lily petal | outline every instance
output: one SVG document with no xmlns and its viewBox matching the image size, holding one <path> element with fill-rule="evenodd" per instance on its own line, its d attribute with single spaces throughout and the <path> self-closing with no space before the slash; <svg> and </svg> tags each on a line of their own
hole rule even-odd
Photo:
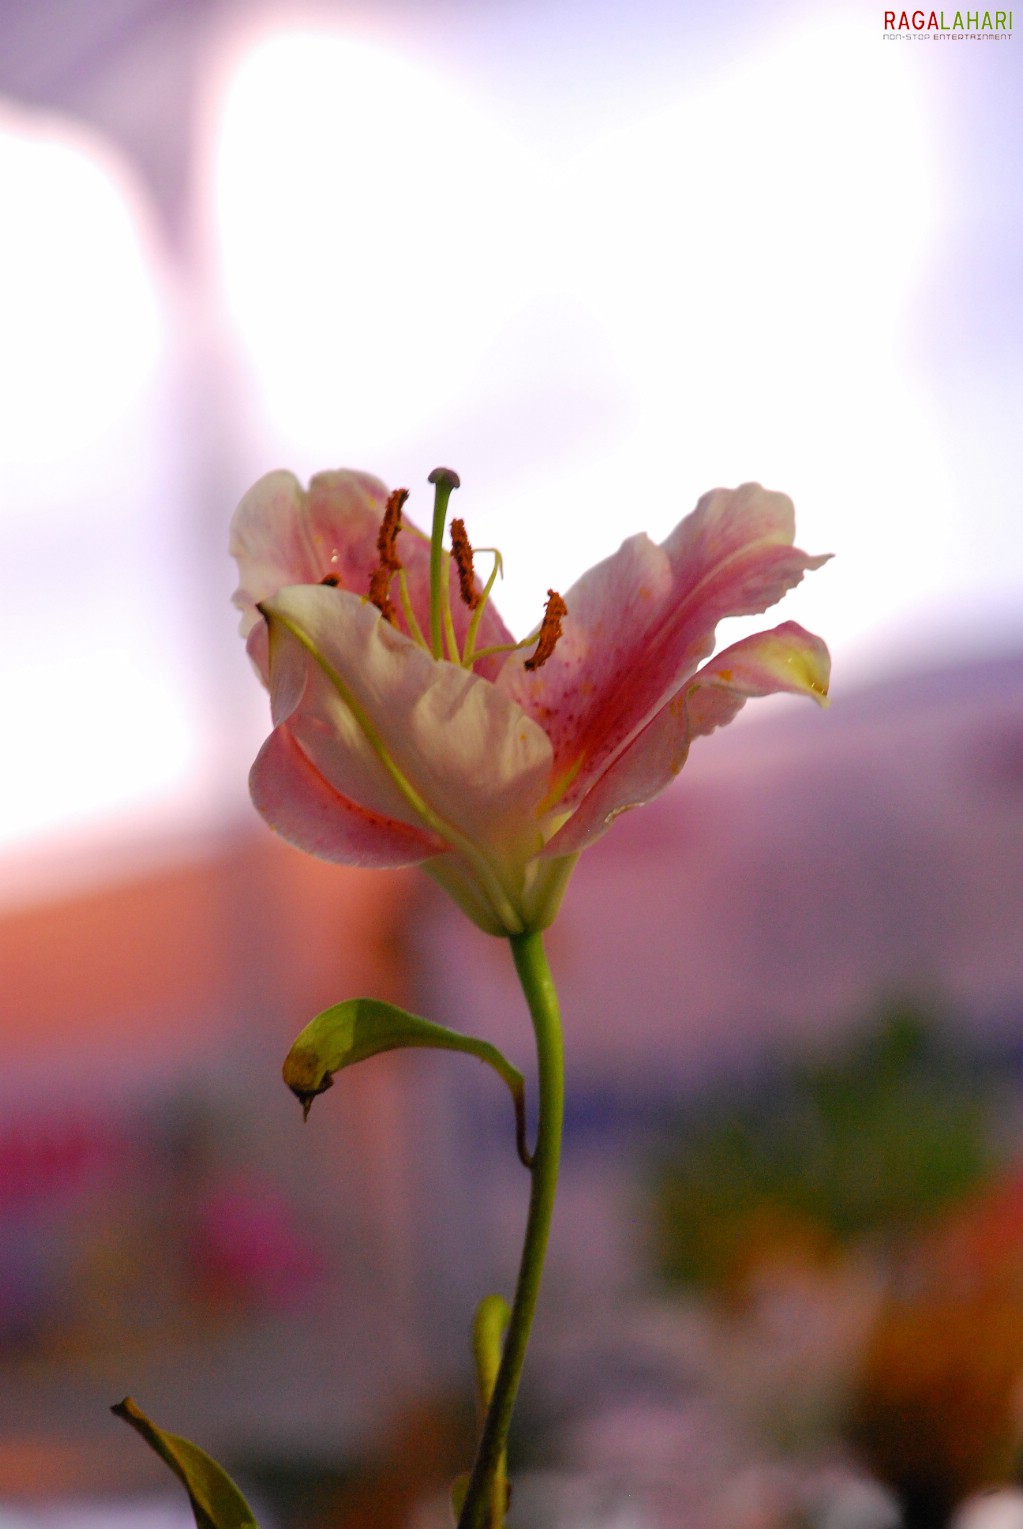
<svg viewBox="0 0 1023 1529">
<path fill-rule="evenodd" d="M 389 494 L 381 482 L 368 474 L 346 471 L 320 473 L 312 479 L 307 492 L 290 472 L 277 471 L 265 475 L 245 494 L 232 519 L 229 550 L 239 563 L 240 583 L 233 598 L 242 613 L 241 632 L 244 637 L 261 622 L 257 606 L 285 587 L 297 584 L 317 584 L 330 575 L 342 586 L 364 596 L 377 561 L 376 540 Z"/>
<path fill-rule="evenodd" d="M 679 690 L 713 648 L 715 626 L 723 617 L 763 612 L 827 557 L 812 557 L 793 547 L 794 513 L 790 498 L 749 483 L 735 490 L 716 489 L 702 498 L 695 509 L 659 547 L 643 535 L 629 538 L 615 554 L 593 568 L 567 592 L 563 636 L 544 667 L 528 673 L 519 659 L 508 661 L 499 682 L 548 733 L 554 750 L 555 780 L 563 783 L 562 807 L 570 807 L 582 800 L 612 763 Z"/>
<path fill-rule="evenodd" d="M 806 694 L 825 705 L 831 662 L 825 643 L 793 622 L 740 641 L 713 658 L 667 703 L 607 769 L 570 818 L 545 847 L 544 856 L 577 852 L 600 837 L 620 813 L 645 803 L 662 790 L 683 767 L 693 738 L 709 733 L 732 720 L 748 698 L 779 692 Z"/>
<path fill-rule="evenodd" d="M 314 766 L 285 725 L 273 730 L 254 762 L 249 779 L 252 801 L 269 826 L 294 846 L 322 859 L 369 868 L 391 868 L 420 862 L 447 850 L 443 842 L 428 832 L 368 811 L 341 795 Z"/>
<path fill-rule="evenodd" d="M 786 622 L 773 629 L 755 634 L 734 644 L 716 655 L 697 672 L 690 690 L 690 719 L 693 736 L 710 732 L 722 723 L 713 720 L 717 696 L 728 695 L 740 698 L 740 706 L 744 699 L 782 692 L 808 695 L 820 705 L 827 707 L 830 676 L 830 655 L 824 641 L 794 622 Z"/>
<path fill-rule="evenodd" d="M 270 628 L 270 684 L 274 721 L 287 729 L 317 772 L 344 798 L 381 817 L 424 830 L 464 857 L 484 880 L 496 878 L 494 898 L 516 896 L 526 862 L 541 846 L 541 825 L 537 814 L 549 777 L 552 753 L 546 735 L 508 696 L 484 678 L 431 656 L 387 623 L 370 604 L 340 589 L 307 586 L 286 588 L 262 607 Z"/>
</svg>

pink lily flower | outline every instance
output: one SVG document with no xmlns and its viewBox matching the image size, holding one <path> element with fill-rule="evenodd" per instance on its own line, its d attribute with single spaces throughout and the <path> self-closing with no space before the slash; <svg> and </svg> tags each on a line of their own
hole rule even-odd
<svg viewBox="0 0 1023 1529">
<path fill-rule="evenodd" d="M 681 770 L 693 740 L 732 720 L 748 698 L 786 690 L 825 703 L 831 662 L 825 644 L 792 621 L 745 639 L 710 658 L 719 619 L 764 611 L 824 561 L 795 549 L 792 501 L 755 484 L 709 492 L 660 546 L 637 534 L 560 596 L 552 593 L 542 630 L 516 645 L 480 582 L 460 522 L 453 524 L 453 553 L 443 552 L 431 602 L 431 541 L 401 517 L 402 494 L 391 496 L 376 478 L 341 470 L 314 477 L 307 491 L 285 471 L 268 474 L 245 495 L 231 523 L 231 549 L 240 567 L 239 605 L 249 653 L 270 693 L 274 729 L 255 761 L 249 782 L 256 809 L 281 836 L 317 857 L 381 868 L 420 862 L 482 929 L 510 936 L 550 925 L 577 854 L 600 837 L 618 814 L 652 799 Z M 430 637 L 439 584 L 444 613 L 442 648 Z"/>
</svg>

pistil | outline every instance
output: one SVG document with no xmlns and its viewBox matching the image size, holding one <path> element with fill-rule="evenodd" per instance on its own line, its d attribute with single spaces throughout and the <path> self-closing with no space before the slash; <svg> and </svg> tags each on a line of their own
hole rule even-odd
<svg viewBox="0 0 1023 1529">
<path fill-rule="evenodd" d="M 429 476 L 428 481 L 436 487 L 431 539 L 430 574 L 430 642 L 432 655 L 436 661 L 443 657 L 443 635 L 446 613 L 450 621 L 447 569 L 443 544 L 449 499 L 453 490 L 460 486 L 460 479 L 453 470 L 438 466 Z"/>
</svg>

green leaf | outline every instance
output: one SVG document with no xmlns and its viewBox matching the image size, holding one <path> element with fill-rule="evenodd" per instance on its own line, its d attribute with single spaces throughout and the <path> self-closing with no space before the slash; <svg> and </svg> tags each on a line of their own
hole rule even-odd
<svg viewBox="0 0 1023 1529">
<path fill-rule="evenodd" d="M 153 1424 L 129 1397 L 111 1408 L 113 1413 L 130 1424 L 171 1468 L 187 1491 L 198 1529 L 258 1529 L 254 1515 L 239 1490 L 220 1466 L 194 1444 L 179 1436 L 162 1431 Z"/>
<path fill-rule="evenodd" d="M 360 998 L 334 1005 L 315 1017 L 297 1037 L 283 1065 L 283 1079 L 299 1100 L 307 1117 L 314 1098 L 331 1086 L 334 1073 L 380 1053 L 406 1047 L 443 1049 L 470 1054 L 492 1067 L 508 1086 L 515 1106 L 517 1147 L 521 1160 L 529 1168 L 532 1161 L 526 1146 L 524 1081 L 521 1074 L 488 1042 L 451 1030 L 379 1000 Z"/>
</svg>

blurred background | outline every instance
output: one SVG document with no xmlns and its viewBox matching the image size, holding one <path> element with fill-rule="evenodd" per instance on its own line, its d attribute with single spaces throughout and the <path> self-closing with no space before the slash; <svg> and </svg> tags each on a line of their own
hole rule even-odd
<svg viewBox="0 0 1023 1529">
<path fill-rule="evenodd" d="M 326 1004 L 364 992 L 488 1035 L 529 1071 L 529 1033 L 504 946 L 467 927 L 418 875 L 358 873 L 309 862 L 272 838 L 249 808 L 245 773 L 267 729 L 266 704 L 236 636 L 226 526 L 242 492 L 268 468 L 360 467 L 412 490 L 412 517 L 428 515 L 427 473 L 440 461 L 458 468 L 469 536 L 504 551 L 499 609 L 524 634 L 546 598 L 638 529 L 661 539 L 707 487 L 756 478 L 796 499 L 799 545 L 837 554 L 781 612 L 827 638 L 835 660 L 831 712 L 765 701 L 695 750 L 681 783 L 583 857 L 549 944 L 568 1025 L 570 1103 L 562 1199 L 516 1442 L 515 1529 L 886 1529 L 940 1526 L 972 1492 L 1014 1479 L 1023 1432 L 1023 545 L 1018 488 L 1023 387 L 1020 38 L 887 31 L 874 4 L 438 0 L 305 6 L 200 0 L 2 0 L 0 7 L 0 554 L 7 731 L 0 771 L 0 1527 L 187 1526 L 191 1516 L 108 1406 L 129 1392 L 163 1425 L 201 1442 L 245 1478 L 266 1529 L 444 1525 L 446 1481 L 468 1462 L 473 1424 L 466 1323 L 479 1296 L 512 1283 L 527 1192 L 499 1085 L 457 1056 L 378 1058 L 342 1081 L 305 1126 L 277 1071 L 295 1033 Z"/>
</svg>

